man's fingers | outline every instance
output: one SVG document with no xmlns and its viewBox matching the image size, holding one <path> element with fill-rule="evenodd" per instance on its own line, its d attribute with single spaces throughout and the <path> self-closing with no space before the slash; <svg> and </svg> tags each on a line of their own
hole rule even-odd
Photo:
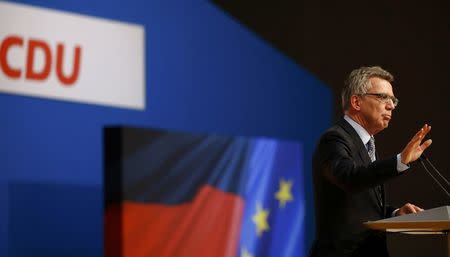
<svg viewBox="0 0 450 257">
<path fill-rule="evenodd" d="M 414 205 L 415 204 L 410 204 L 412 208 L 413 207 L 416 211 L 423 211 L 423 209 L 419 207 Z"/>
<path fill-rule="evenodd" d="M 401 215 L 415 213 L 417 213 L 423 211 L 423 209 L 419 207 L 409 203 L 406 204 L 400 208 L 399 213 L 398 211 L 399 215 Z"/>
<path fill-rule="evenodd" d="M 425 125 L 426 126 L 423 132 L 422 138 L 426 136 L 430 131 L 431 130 L 431 126 Z"/>
<path fill-rule="evenodd" d="M 414 141 L 420 138 L 420 136 L 423 132 L 423 128 L 421 128 L 413 137 L 411 140 L 412 141 Z"/>
<path fill-rule="evenodd" d="M 423 151 L 429 147 L 432 143 L 432 139 L 429 139 L 427 140 L 420 146 L 422 150 Z"/>
<path fill-rule="evenodd" d="M 415 210 L 418 212 L 421 212 L 425 210 L 419 207 L 415 206 Z"/>
<path fill-rule="evenodd" d="M 411 213 L 415 213 L 423 211 L 423 209 L 419 207 L 412 204 L 406 204 L 405 206 L 408 210 Z"/>
<path fill-rule="evenodd" d="M 411 140 L 411 142 L 415 142 L 421 140 L 421 139 L 423 136 L 423 135 L 427 128 L 426 126 L 428 125 L 426 123 L 413 137 Z"/>
<path fill-rule="evenodd" d="M 416 208 L 415 210 L 414 206 L 410 206 L 408 207 L 411 214 L 412 213 L 417 213 Z"/>
<path fill-rule="evenodd" d="M 405 209 L 405 211 L 403 212 L 408 213 L 416 213 L 415 206 L 412 204 L 408 203 L 403 206 Z"/>
<path fill-rule="evenodd" d="M 411 139 L 410 143 L 414 143 L 412 144 L 419 142 L 430 132 L 431 128 L 432 127 L 426 124 L 414 135 L 415 136 Z"/>
<path fill-rule="evenodd" d="M 411 161 L 415 161 L 422 153 L 425 149 L 426 149 L 432 144 L 432 140 L 430 139 L 427 140 L 421 144 L 422 141 L 429 132 L 430 132 L 431 128 L 432 127 L 427 124 L 425 124 L 414 136 L 408 143 L 403 150 L 401 154 L 402 158 L 402 163 L 407 164 L 411 162 Z"/>
<path fill-rule="evenodd" d="M 423 138 L 431 129 L 431 126 L 430 126 L 426 124 L 421 128 L 421 130 L 419 132 L 419 136 Z"/>
</svg>

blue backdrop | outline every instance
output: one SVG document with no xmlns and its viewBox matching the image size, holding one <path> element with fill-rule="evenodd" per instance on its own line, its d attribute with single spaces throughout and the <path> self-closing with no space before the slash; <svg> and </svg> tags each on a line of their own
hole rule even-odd
<svg viewBox="0 0 450 257">
<path fill-rule="evenodd" d="M 109 125 L 122 125 L 171 129 L 196 132 L 211 132 L 226 135 L 259 136 L 280 138 L 299 141 L 304 145 L 305 197 L 311 200 L 310 162 L 313 146 L 319 135 L 331 122 L 331 91 L 312 75 L 291 61 L 208 1 L 116 1 L 96 0 L 87 2 L 71 1 L 20 1 L 32 5 L 145 25 L 146 36 L 146 110 L 135 111 L 4 94 L 0 94 L 0 197 L 1 202 L 0 221 L 0 256 L 93 256 L 102 256 L 103 239 L 103 127 Z M 312 201 L 308 200 L 305 207 L 308 223 L 305 233 L 306 245 L 312 240 Z"/>
</svg>

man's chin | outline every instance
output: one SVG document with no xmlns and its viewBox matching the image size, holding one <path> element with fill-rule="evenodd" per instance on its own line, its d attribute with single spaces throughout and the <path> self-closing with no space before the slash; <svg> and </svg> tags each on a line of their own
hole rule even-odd
<svg viewBox="0 0 450 257">
<path fill-rule="evenodd" d="M 375 131 L 374 135 L 380 132 L 386 128 L 388 127 L 389 123 L 387 122 L 383 122 Z"/>
</svg>

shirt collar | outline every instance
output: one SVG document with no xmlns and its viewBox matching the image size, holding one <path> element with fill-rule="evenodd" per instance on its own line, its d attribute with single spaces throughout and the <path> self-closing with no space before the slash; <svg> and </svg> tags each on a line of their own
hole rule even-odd
<svg viewBox="0 0 450 257">
<path fill-rule="evenodd" d="M 355 130 L 364 144 L 366 146 L 368 142 L 372 136 L 358 123 L 353 120 L 352 118 L 347 115 L 344 115 L 344 118 Z"/>
</svg>

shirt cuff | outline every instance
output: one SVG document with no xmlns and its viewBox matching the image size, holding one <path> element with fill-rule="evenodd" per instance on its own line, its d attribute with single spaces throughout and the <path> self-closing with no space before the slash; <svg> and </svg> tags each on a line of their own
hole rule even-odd
<svg viewBox="0 0 450 257">
<path fill-rule="evenodd" d="M 403 164 L 401 161 L 401 156 L 400 152 L 397 156 L 397 171 L 400 173 L 408 169 L 409 167 L 409 165 Z"/>
<path fill-rule="evenodd" d="M 391 214 L 391 217 L 394 217 L 396 213 L 400 208 L 395 209 Z"/>
</svg>

